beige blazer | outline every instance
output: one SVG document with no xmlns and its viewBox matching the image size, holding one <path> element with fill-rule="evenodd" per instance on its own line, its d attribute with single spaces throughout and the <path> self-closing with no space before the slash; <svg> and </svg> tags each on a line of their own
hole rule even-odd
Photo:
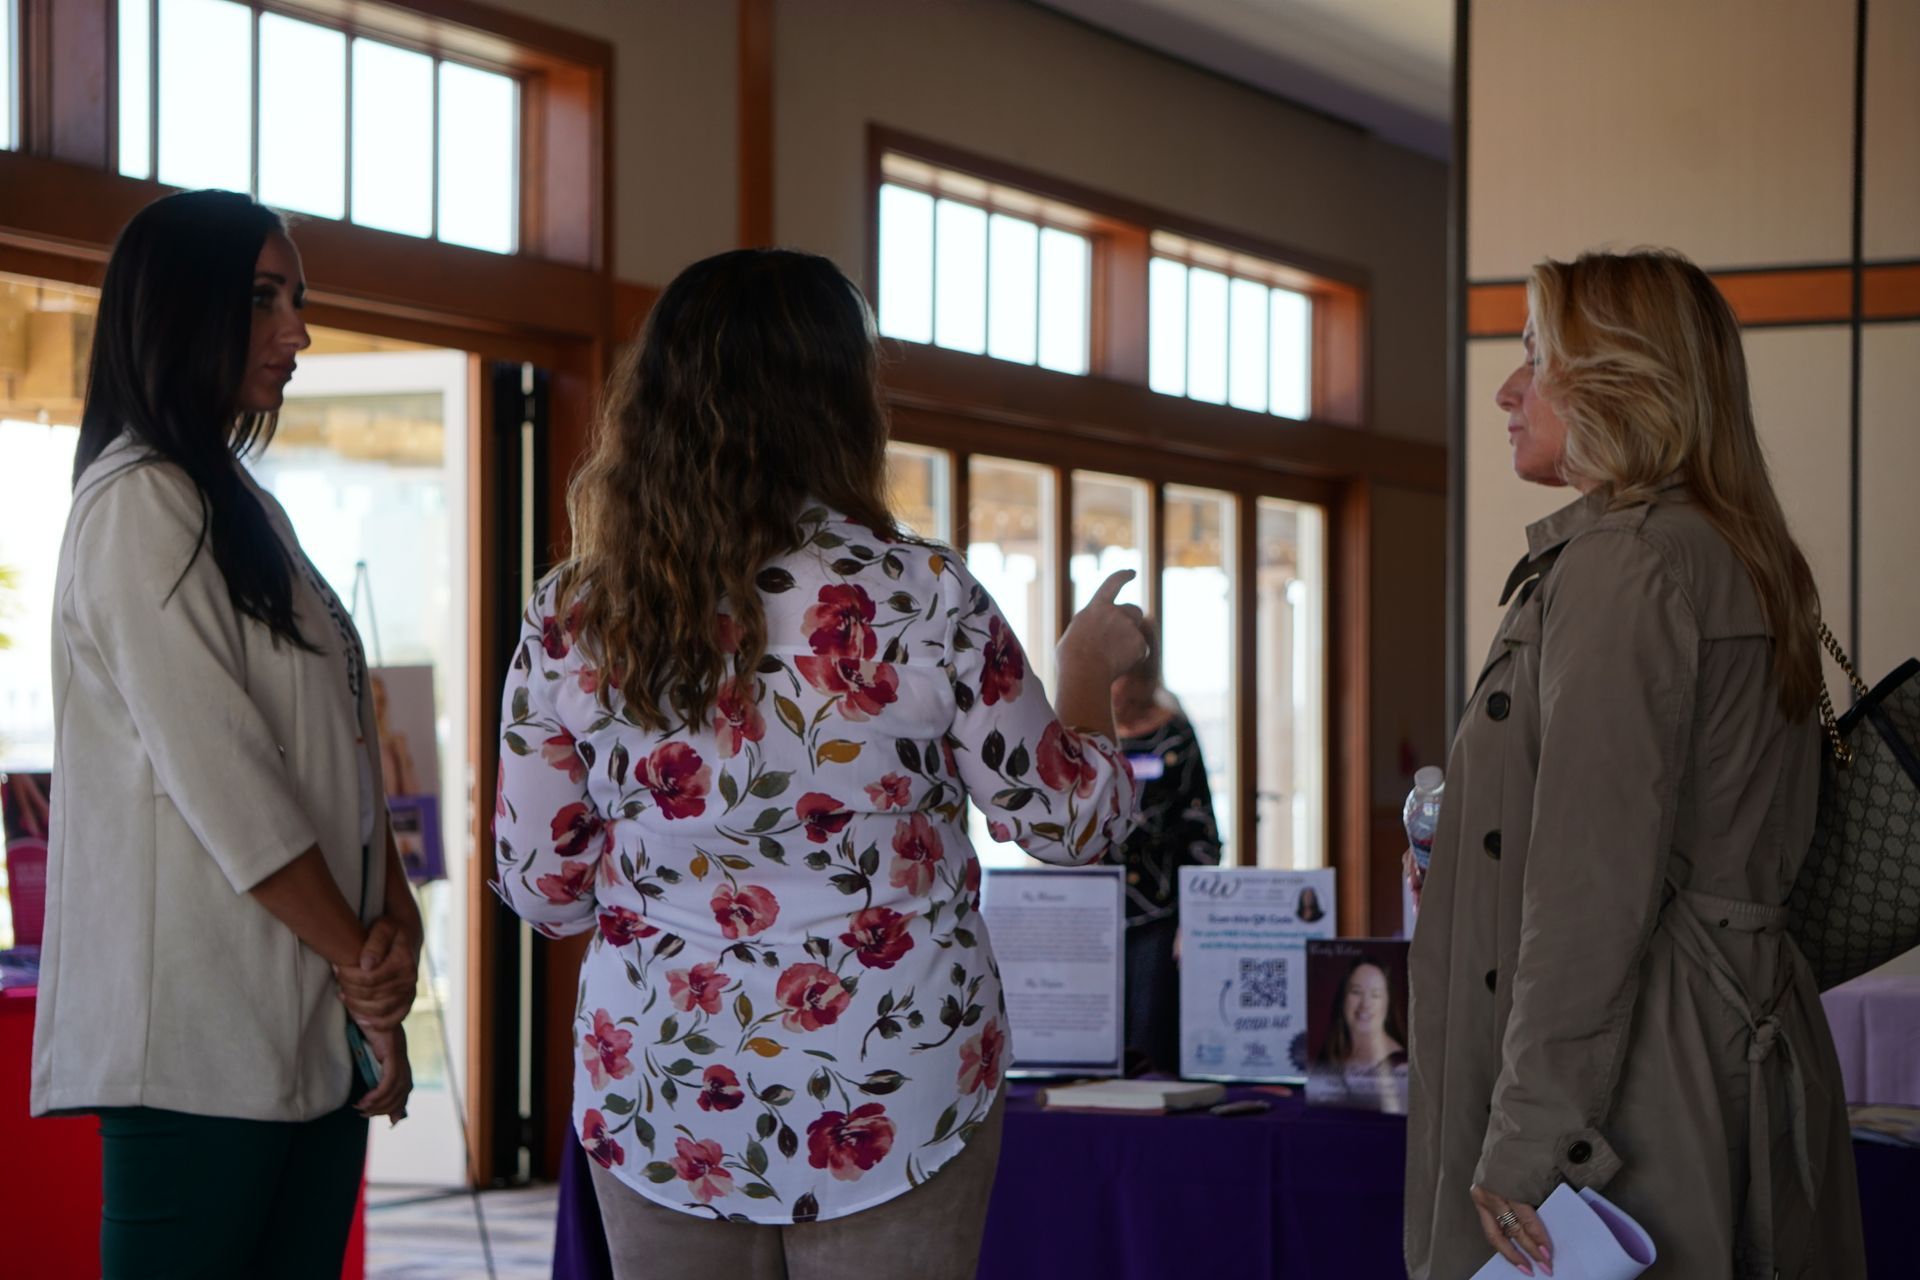
<svg viewBox="0 0 1920 1280">
<path fill-rule="evenodd" d="M 1814 716 L 1784 716 L 1770 679 L 1773 643 L 1755 591 L 1735 552 L 1676 481 L 1645 503 L 1610 509 L 1603 496 L 1586 497 L 1529 529 L 1529 551 L 1508 582 L 1510 609 L 1463 714 L 1448 767 L 1447 793 L 1413 943 L 1406 1253 L 1412 1280 L 1457 1280 L 1489 1257 L 1469 1195 L 1476 1181 L 1509 1198 L 1537 1205 L 1561 1182 L 1600 1190 L 1650 1231 L 1661 1257 L 1647 1280 L 1850 1277 L 1865 1274 L 1853 1158 L 1834 1047 L 1809 970 L 1785 930 L 1784 902 L 1811 841 L 1822 743 Z"/>
<path fill-rule="evenodd" d="M 56 727 L 46 929 L 35 1034 L 31 1100 L 32 1113 L 141 1105 L 207 1115 L 287 1121 L 317 1118 L 346 1102 L 352 1078 L 343 1013 L 329 965 L 248 895 L 249 889 L 317 843 L 347 900 L 370 921 L 383 910 L 386 815 L 376 756 L 360 746 L 376 739 L 364 658 L 347 612 L 307 561 L 278 502 L 254 487 L 294 564 L 296 622 L 316 654 L 274 641 L 267 628 L 236 613 L 209 547 L 193 557 L 202 514 L 190 480 L 122 436 L 80 477 L 59 556 L 52 646 Z M 375 839 L 363 856 L 363 790 L 370 793 Z"/>
</svg>

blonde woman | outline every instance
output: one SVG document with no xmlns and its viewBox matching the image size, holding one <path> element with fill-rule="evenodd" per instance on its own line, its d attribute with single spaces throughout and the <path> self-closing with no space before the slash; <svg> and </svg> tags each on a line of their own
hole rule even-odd
<svg viewBox="0 0 1920 1280">
<path fill-rule="evenodd" d="M 1412 1056 L 1406 1249 L 1412 1277 L 1449 1280 L 1470 1274 L 1496 1249 L 1527 1274 L 1552 1273 L 1552 1245 L 1535 1212 L 1561 1182 L 1599 1190 L 1646 1226 L 1660 1250 L 1651 1280 L 1864 1275 L 1855 1173 L 1834 1051 L 1806 964 L 1783 929 L 1783 903 L 1812 836 L 1819 756 L 1815 584 L 1789 532 L 1756 437 L 1738 323 L 1708 277 L 1677 254 L 1640 253 L 1541 263 L 1531 274 L 1525 360 L 1498 392 L 1519 477 L 1579 491 L 1571 505 L 1528 529 L 1528 551 L 1506 584 L 1508 611 L 1461 721 L 1412 956 Z"/>
</svg>

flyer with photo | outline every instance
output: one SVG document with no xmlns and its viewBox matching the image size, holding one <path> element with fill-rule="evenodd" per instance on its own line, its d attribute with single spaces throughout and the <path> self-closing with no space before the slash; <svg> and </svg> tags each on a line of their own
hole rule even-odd
<svg viewBox="0 0 1920 1280">
<path fill-rule="evenodd" d="M 1335 936 L 1335 876 L 1332 870 L 1286 871 L 1257 868 L 1183 867 L 1180 874 L 1179 893 L 1182 947 L 1180 985 L 1181 1075 L 1190 1078 L 1294 1082 L 1307 1078 L 1306 942 Z"/>
<path fill-rule="evenodd" d="M 1308 1066 L 1307 1099 L 1310 1104 L 1405 1115 L 1408 1105 L 1408 943 L 1401 940 L 1373 939 L 1311 940 L 1307 945 Z"/>
</svg>

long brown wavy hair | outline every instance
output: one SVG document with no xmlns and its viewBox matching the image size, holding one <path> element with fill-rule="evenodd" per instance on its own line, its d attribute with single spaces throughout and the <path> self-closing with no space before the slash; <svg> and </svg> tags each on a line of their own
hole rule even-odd
<svg viewBox="0 0 1920 1280">
<path fill-rule="evenodd" d="M 1782 711 L 1794 718 L 1811 713 L 1821 682 L 1817 627 L 1821 609 L 1812 570 L 1789 530 L 1756 429 L 1740 327 L 1729 305 L 1707 274 L 1677 252 L 1646 250 L 1627 254 L 1588 253 L 1569 263 L 1547 260 L 1534 267 L 1527 283 L 1541 383 L 1568 428 L 1562 472 L 1568 482 L 1604 485 L 1616 506 L 1648 500 L 1661 481 L 1677 471 L 1702 512 L 1726 539 L 1747 570 L 1773 635 L 1773 676 Z"/>
<path fill-rule="evenodd" d="M 705 721 L 724 692 L 748 697 L 769 638 L 756 575 L 801 544 L 800 516 L 810 503 L 825 504 L 886 538 L 900 536 L 887 496 L 887 423 L 878 388 L 878 354 L 871 314 L 855 286 L 828 259 L 795 251 L 758 249 L 723 253 L 690 266 L 668 286 L 610 379 L 590 450 L 569 486 L 572 550 L 557 571 L 556 601 L 601 674 L 600 699 L 620 688 L 628 717 L 656 733 Z M 717 619 L 731 615 L 738 644 L 731 671 Z"/>
</svg>

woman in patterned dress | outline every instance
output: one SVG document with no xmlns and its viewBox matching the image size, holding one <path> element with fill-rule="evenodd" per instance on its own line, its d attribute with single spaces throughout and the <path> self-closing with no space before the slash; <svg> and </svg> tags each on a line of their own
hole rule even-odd
<svg viewBox="0 0 1920 1280">
<path fill-rule="evenodd" d="M 1000 610 L 953 551 L 906 535 L 889 510 L 873 324 L 858 291 L 826 259 L 779 250 L 728 252 L 687 269 L 664 293 L 611 386 L 592 452 L 572 485 L 572 556 L 534 593 L 505 690 L 496 848 L 501 889 L 518 912 L 552 937 L 593 930 L 575 1014 L 575 1125 L 591 1162 L 617 1276 L 972 1276 L 997 1154 L 1008 1028 L 964 818 L 971 799 L 997 834 L 1056 864 L 1091 863 L 1127 836 L 1136 821 L 1133 782 L 1114 738 L 1109 685 L 1146 647 L 1138 613 L 1112 604 L 1128 575 L 1115 575 L 1060 639 L 1058 716 Z"/>
</svg>

